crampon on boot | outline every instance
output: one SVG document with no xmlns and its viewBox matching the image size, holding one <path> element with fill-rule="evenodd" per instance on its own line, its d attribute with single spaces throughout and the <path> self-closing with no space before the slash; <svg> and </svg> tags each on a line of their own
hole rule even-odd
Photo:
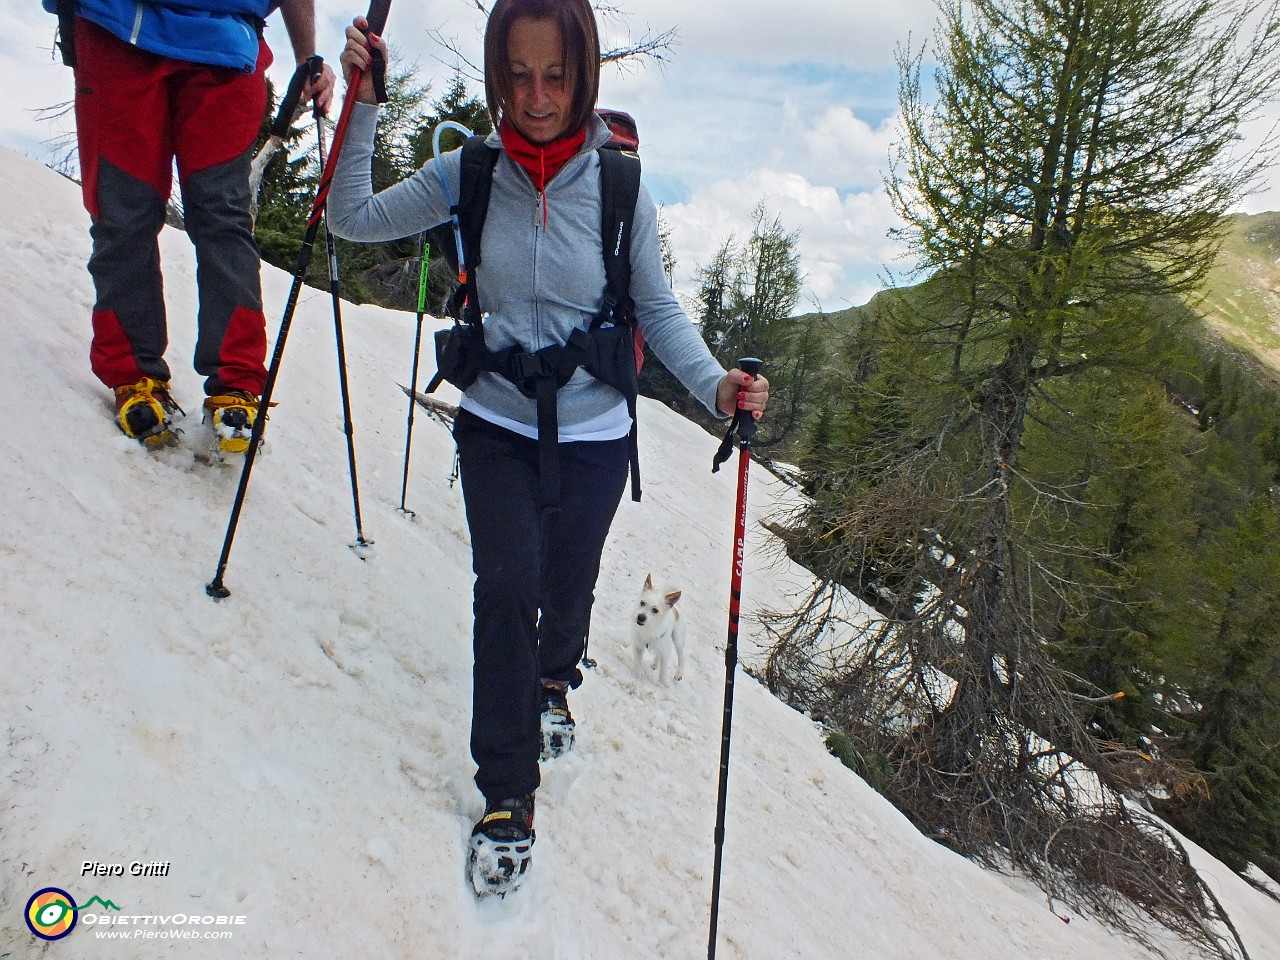
<svg viewBox="0 0 1280 960">
<path fill-rule="evenodd" d="M 259 411 L 259 398 L 251 392 L 242 390 L 229 390 L 224 393 L 207 397 L 204 402 L 205 417 L 212 427 L 219 449 L 223 453 L 241 454 L 248 450 L 255 421 Z"/>
<path fill-rule="evenodd" d="M 559 757 L 571 751 L 574 745 L 576 726 L 567 703 L 568 685 L 556 681 L 544 680 L 540 694 L 542 746 L 540 760 L 545 761 Z"/>
<path fill-rule="evenodd" d="M 144 378 L 138 382 L 114 388 L 117 424 L 125 435 L 150 447 L 165 445 L 175 442 L 173 424 L 185 414 L 169 393 L 169 383 L 148 378 Z"/>
<path fill-rule="evenodd" d="M 504 896 L 518 888 L 531 865 L 531 850 L 535 840 L 533 827 L 534 797 L 530 794 L 523 797 L 513 798 L 487 803 L 484 817 L 474 826 L 470 840 L 467 873 L 477 896 Z"/>
</svg>

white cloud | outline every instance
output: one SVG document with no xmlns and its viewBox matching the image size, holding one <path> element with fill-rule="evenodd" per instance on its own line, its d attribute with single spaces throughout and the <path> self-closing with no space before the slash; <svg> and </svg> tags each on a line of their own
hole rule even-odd
<svg viewBox="0 0 1280 960">
<path fill-rule="evenodd" d="M 664 207 L 664 217 L 671 226 L 678 265 L 677 289 L 691 293 L 693 276 L 699 266 L 705 265 L 730 234 L 740 241 L 751 233 L 751 212 L 763 200 L 770 214 L 778 216 L 787 229 L 799 232 L 798 249 L 807 282 L 801 309 L 811 309 L 815 303 L 831 311 L 865 302 L 879 285 L 874 281 L 899 250 L 885 235 L 896 219 L 883 190 L 841 193 L 831 186 L 813 182 L 793 171 L 757 167 L 740 178 L 722 178 L 697 190 L 689 201 Z"/>
<path fill-rule="evenodd" d="M 896 113 L 875 126 L 856 115 L 848 105 L 832 103 L 826 106 L 815 121 L 808 120 L 794 104 L 789 104 L 788 121 L 795 131 L 790 150 L 775 147 L 775 157 L 780 159 L 789 155 L 793 162 L 810 176 L 819 175 L 824 181 L 871 189 L 881 186 L 887 166 L 890 148 L 898 132 L 898 117 Z"/>
<path fill-rule="evenodd" d="M 801 62 L 850 65 L 869 70 L 892 68 L 894 44 L 910 33 L 919 37 L 931 32 L 937 10 L 932 0 L 899 0 L 889 3 L 866 0 L 806 0 L 794 3 L 779 3 L 774 0 L 715 0 L 692 4 L 684 0 L 643 0 L 643 4 L 623 4 L 632 10 L 631 33 L 642 33 L 646 24 L 656 29 L 677 26 L 682 43 L 681 57 L 693 50 L 699 55 L 774 65 Z"/>
</svg>

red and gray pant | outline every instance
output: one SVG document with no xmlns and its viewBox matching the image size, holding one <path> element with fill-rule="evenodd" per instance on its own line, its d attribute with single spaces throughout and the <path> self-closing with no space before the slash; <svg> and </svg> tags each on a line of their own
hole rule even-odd
<svg viewBox="0 0 1280 960">
<path fill-rule="evenodd" d="M 186 62 L 139 50 L 87 20 L 77 19 L 75 109 L 84 201 L 91 218 L 92 252 L 88 267 L 95 285 L 91 370 L 112 388 L 148 377 L 167 382 L 171 374 L 164 357 L 168 339 L 158 240 L 171 187 L 173 164 L 177 162 L 186 227 L 197 256 L 198 328 L 194 365 L 210 395 L 237 388 L 260 394 L 265 382 L 266 327 L 262 307 L 259 252 L 253 237 L 248 180 L 251 153 L 266 107 L 265 69 L 271 64 L 270 50 L 262 42 L 254 73 Z"/>
</svg>

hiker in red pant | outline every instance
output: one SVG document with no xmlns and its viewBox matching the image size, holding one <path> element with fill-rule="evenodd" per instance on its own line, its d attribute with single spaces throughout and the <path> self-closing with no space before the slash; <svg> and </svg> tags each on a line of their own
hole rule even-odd
<svg viewBox="0 0 1280 960">
<path fill-rule="evenodd" d="M 259 253 L 253 237 L 249 185 L 250 155 L 267 107 L 265 72 L 273 58 L 264 36 L 267 15 L 278 5 L 298 63 L 315 53 L 314 0 L 186 0 L 180 5 L 161 0 L 44 0 L 46 8 L 59 14 L 64 59 L 75 68 L 75 110 L 84 202 L 91 216 L 92 254 L 88 264 L 95 286 L 90 359 L 93 372 L 114 392 L 118 426 L 126 435 L 153 444 L 171 439 L 171 423 L 182 412 L 170 393 L 170 369 L 164 358 L 168 340 L 158 242 L 176 158 L 187 232 L 196 250 L 199 299 L 195 370 L 204 377 L 205 409 L 224 451 L 245 450 L 265 380 L 266 326 L 262 308 Z M 328 67 L 303 93 L 326 108 L 333 96 L 333 72 Z"/>
</svg>

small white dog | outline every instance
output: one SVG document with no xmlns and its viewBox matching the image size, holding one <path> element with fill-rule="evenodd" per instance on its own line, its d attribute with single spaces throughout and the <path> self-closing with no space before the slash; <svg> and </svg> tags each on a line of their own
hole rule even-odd
<svg viewBox="0 0 1280 960">
<path fill-rule="evenodd" d="M 682 680 L 684 645 L 684 633 L 680 613 L 674 606 L 681 596 L 681 590 L 660 591 L 654 588 L 651 574 L 647 574 L 631 628 L 635 671 L 639 674 L 645 671 L 644 661 L 646 652 L 652 652 L 657 665 L 659 682 L 665 685 L 669 676 L 676 681 Z M 674 660 L 674 671 L 669 671 Z"/>
</svg>

